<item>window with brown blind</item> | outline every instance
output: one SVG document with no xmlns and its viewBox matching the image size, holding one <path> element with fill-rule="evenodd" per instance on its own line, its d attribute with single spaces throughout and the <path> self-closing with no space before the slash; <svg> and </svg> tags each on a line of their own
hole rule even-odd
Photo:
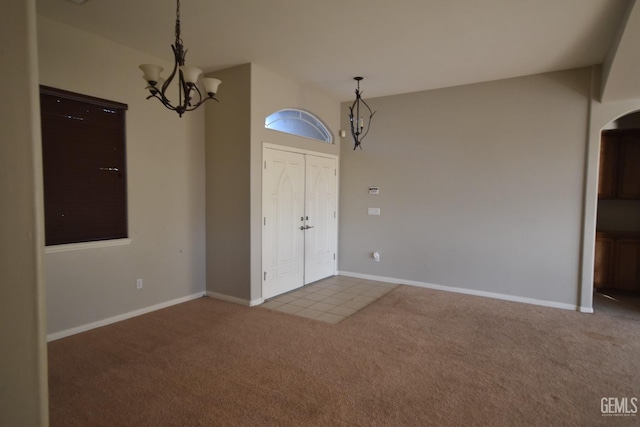
<svg viewBox="0 0 640 427">
<path fill-rule="evenodd" d="M 40 90 L 45 216 L 46 246 L 63 244 L 126 238 L 128 234 L 127 227 L 127 203 L 125 125 L 126 104 L 100 99 L 41 85 Z"/>
</svg>

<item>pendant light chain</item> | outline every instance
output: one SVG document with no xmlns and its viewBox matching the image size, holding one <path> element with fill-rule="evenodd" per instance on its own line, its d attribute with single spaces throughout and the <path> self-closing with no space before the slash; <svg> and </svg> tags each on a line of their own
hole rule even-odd
<svg viewBox="0 0 640 427">
<path fill-rule="evenodd" d="M 180 10 L 180 2 L 181 1 L 177 0 L 176 14 L 175 35 L 176 39 L 175 40 L 175 45 L 179 53 L 179 57 L 178 61 L 179 65 L 185 65 L 184 58 L 184 54 L 185 54 L 183 46 L 183 42 L 181 38 L 181 33 Z"/>
<path fill-rule="evenodd" d="M 182 41 L 180 37 L 181 30 L 180 25 L 180 1 L 178 0 L 177 3 L 176 14 L 175 35 L 176 39 L 176 43 L 180 42 L 182 45 Z"/>
</svg>

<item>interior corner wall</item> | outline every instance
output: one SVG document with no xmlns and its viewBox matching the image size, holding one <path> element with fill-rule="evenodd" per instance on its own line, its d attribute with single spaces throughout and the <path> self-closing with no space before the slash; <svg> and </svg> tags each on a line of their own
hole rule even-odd
<svg viewBox="0 0 640 427">
<path fill-rule="evenodd" d="M 340 152 L 339 128 L 340 124 L 340 102 L 329 95 L 312 87 L 291 80 L 255 64 L 251 64 L 252 69 L 251 78 L 251 219 L 251 294 L 252 300 L 262 299 L 262 209 L 262 148 L 264 142 L 295 148 L 339 156 Z M 265 118 L 272 113 L 287 108 L 295 108 L 305 110 L 320 118 L 333 134 L 333 144 L 274 131 L 265 128 Z"/>
<path fill-rule="evenodd" d="M 206 150 L 206 213 L 207 291 L 245 301 L 250 300 L 250 168 L 250 152 L 251 64 L 246 64 L 210 73 L 207 75 L 222 80 L 217 97 L 221 100 L 219 104 L 211 101 L 206 105 L 205 120 Z"/>
<path fill-rule="evenodd" d="M 354 151 L 346 144 L 342 147 L 340 208 L 339 259 L 341 271 L 402 280 L 426 285 L 540 301 L 567 307 L 578 307 L 585 165 L 588 135 L 591 70 L 585 68 L 422 92 L 370 99 L 369 104 L 377 112 L 362 151 Z M 342 127 L 347 128 L 347 103 L 342 103 Z M 380 207 L 381 216 L 367 216 L 367 207 Z M 367 188 L 373 185 L 380 187 L 380 195 L 368 195 Z M 374 262 L 370 254 L 376 250 L 381 254 L 381 263 Z"/>
<path fill-rule="evenodd" d="M 35 0 L 10 0 L 4 2 L 0 16 L 0 35 L 6 42 L 0 48 L 0 87 L 4 98 L 0 106 L 0 127 L 2 131 L 2 142 L 0 146 L 0 197 L 3 207 L 0 211 L 0 322 L 0 426 L 48 426 L 47 357 L 45 335 L 45 326 L 43 262 L 43 209 L 42 205 L 40 123 L 39 117 L 37 51 Z"/>
<path fill-rule="evenodd" d="M 39 16 L 38 21 L 40 84 L 129 104 L 126 120 L 128 215 L 130 244 L 45 254 L 48 324 L 49 333 L 73 330 L 139 311 L 201 295 L 205 289 L 205 226 L 204 111 L 200 110 L 185 114 L 182 118 L 167 109 L 154 99 L 146 100 L 147 93 L 138 64 L 143 63 L 158 63 L 168 70 L 173 65 L 163 60 L 47 18 Z M 144 289 L 136 290 L 137 278 L 143 279 Z"/>
</svg>

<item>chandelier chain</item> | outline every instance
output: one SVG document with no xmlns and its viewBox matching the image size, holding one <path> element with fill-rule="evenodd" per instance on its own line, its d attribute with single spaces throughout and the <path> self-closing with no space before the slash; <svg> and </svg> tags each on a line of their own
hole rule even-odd
<svg viewBox="0 0 640 427">
<path fill-rule="evenodd" d="M 180 2 L 181 1 L 177 0 L 176 15 L 175 34 L 176 40 L 176 44 L 182 45 L 181 35 L 180 20 Z"/>
</svg>

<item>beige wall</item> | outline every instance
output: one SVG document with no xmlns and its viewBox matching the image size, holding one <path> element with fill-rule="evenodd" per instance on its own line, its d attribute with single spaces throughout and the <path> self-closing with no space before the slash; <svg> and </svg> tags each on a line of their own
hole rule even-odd
<svg viewBox="0 0 640 427">
<path fill-rule="evenodd" d="M 250 204 L 250 124 L 250 86 L 251 64 L 247 64 L 209 74 L 222 80 L 218 95 L 221 104 L 210 101 L 206 108 L 205 122 L 206 146 L 206 215 L 207 291 L 246 300 L 250 299 L 249 283 L 250 271 L 250 231 L 249 226 Z"/>
<path fill-rule="evenodd" d="M 590 88 L 590 69 L 581 69 L 367 100 L 377 113 L 362 151 L 353 151 L 347 143 L 342 146 L 340 214 L 339 269 L 344 271 L 540 301 L 567 307 L 578 306 L 584 179 Z M 380 186 L 380 196 L 369 196 L 366 189 L 372 185 Z M 367 216 L 367 207 L 381 207 L 381 216 Z M 347 128 L 347 103 L 342 103 L 342 127 Z M 382 262 L 374 263 L 370 255 L 374 251 L 380 251 Z"/>
<path fill-rule="evenodd" d="M 4 2 L 0 19 L 0 36 L 5 42 L 0 48 L 0 86 L 4 101 L 0 105 L 0 127 L 2 131 L 2 142 L 0 146 L 0 194 L 2 207 L 0 216 L 0 426 L 48 426 L 47 378 L 43 273 L 43 224 L 41 170 L 40 163 L 41 155 L 39 115 L 35 1 L 10 0 Z"/>
<path fill-rule="evenodd" d="M 603 129 L 635 129 L 640 128 L 640 112 L 633 112 L 618 118 L 605 125 Z"/>
<path fill-rule="evenodd" d="M 207 290 L 249 302 L 258 303 L 262 297 L 261 236 L 261 210 L 262 146 L 264 142 L 331 154 L 338 155 L 340 143 L 337 137 L 339 124 L 339 102 L 320 91 L 288 79 L 255 64 L 247 64 L 215 72 L 208 75 L 223 80 L 220 91 L 221 104 L 207 107 L 206 125 L 207 153 L 207 257 L 208 261 Z M 264 129 L 264 120 L 270 113 L 286 108 L 299 108 L 310 112 L 319 117 L 334 133 L 335 145 Z"/>
<path fill-rule="evenodd" d="M 88 249 L 46 254 L 46 282 L 49 333 L 55 333 L 204 292 L 205 287 L 204 152 L 204 110 L 188 113 L 182 119 L 155 100 L 145 100 L 144 82 L 138 65 L 142 63 L 158 63 L 162 60 L 40 16 L 38 20 L 39 41 L 40 83 L 46 85 L 129 104 L 126 121 L 129 227 L 130 245 Z M 136 278 L 144 279 L 144 289 L 136 290 Z M 167 47 L 167 59 L 171 58 L 171 50 Z M 169 69 L 170 63 L 159 64 Z"/>
</svg>

